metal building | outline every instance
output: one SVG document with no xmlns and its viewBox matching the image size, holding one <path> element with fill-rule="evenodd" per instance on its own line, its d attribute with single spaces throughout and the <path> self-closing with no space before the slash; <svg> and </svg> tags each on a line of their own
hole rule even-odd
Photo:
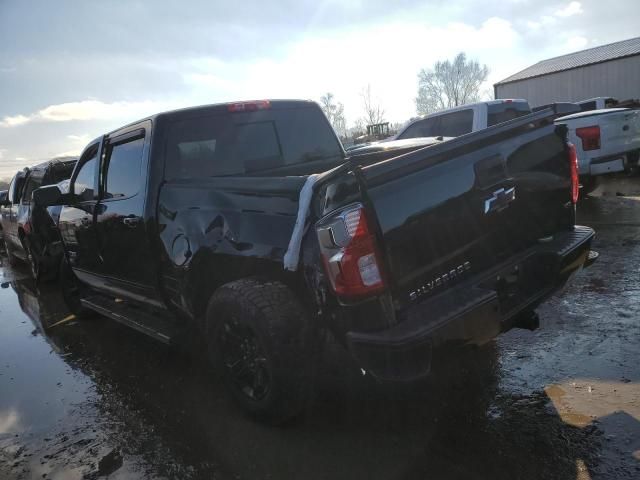
<svg viewBox="0 0 640 480">
<path fill-rule="evenodd" d="M 638 37 L 541 61 L 495 84 L 494 89 L 495 98 L 526 98 L 532 107 L 559 101 L 576 101 L 597 97 L 613 97 L 619 100 L 636 99 L 640 98 L 640 37 Z"/>
</svg>

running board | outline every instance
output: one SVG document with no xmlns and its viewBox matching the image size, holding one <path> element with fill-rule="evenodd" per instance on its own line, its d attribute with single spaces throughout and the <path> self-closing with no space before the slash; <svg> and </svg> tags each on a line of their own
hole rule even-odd
<svg viewBox="0 0 640 480">
<path fill-rule="evenodd" d="M 81 299 L 82 306 L 136 330 L 161 342 L 170 345 L 177 343 L 180 334 L 180 330 L 173 320 L 167 315 L 160 312 L 156 313 L 149 312 L 115 299 L 99 295 L 95 295 L 87 298 Z"/>
</svg>

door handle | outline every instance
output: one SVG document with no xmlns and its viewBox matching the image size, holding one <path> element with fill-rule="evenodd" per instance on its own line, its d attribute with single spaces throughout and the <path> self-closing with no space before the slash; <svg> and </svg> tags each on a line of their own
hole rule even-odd
<svg viewBox="0 0 640 480">
<path fill-rule="evenodd" d="M 126 217 L 122 219 L 122 223 L 127 226 L 133 228 L 137 226 L 141 221 L 141 217 Z"/>
</svg>

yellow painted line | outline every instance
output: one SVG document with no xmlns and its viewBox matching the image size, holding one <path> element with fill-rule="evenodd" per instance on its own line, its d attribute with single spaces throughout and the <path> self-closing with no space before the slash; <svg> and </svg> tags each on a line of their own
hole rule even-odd
<svg viewBox="0 0 640 480">
<path fill-rule="evenodd" d="M 55 323 L 49 326 L 48 328 L 52 328 L 59 325 L 63 324 L 75 319 L 77 317 L 73 314 L 70 315 Z"/>
</svg>

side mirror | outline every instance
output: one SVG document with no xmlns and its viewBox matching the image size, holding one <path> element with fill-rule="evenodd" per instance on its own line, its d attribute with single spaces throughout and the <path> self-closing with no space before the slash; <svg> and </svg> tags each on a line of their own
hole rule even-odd
<svg viewBox="0 0 640 480">
<path fill-rule="evenodd" d="M 65 202 L 65 198 L 58 185 L 51 185 L 47 186 L 41 187 L 33 191 L 32 197 L 34 202 L 36 206 L 45 207 L 59 205 L 63 205 Z"/>
<path fill-rule="evenodd" d="M 0 191 L 0 207 L 5 207 L 10 205 L 9 199 L 8 196 L 8 191 L 6 190 L 2 190 L 4 191 Z"/>
</svg>

